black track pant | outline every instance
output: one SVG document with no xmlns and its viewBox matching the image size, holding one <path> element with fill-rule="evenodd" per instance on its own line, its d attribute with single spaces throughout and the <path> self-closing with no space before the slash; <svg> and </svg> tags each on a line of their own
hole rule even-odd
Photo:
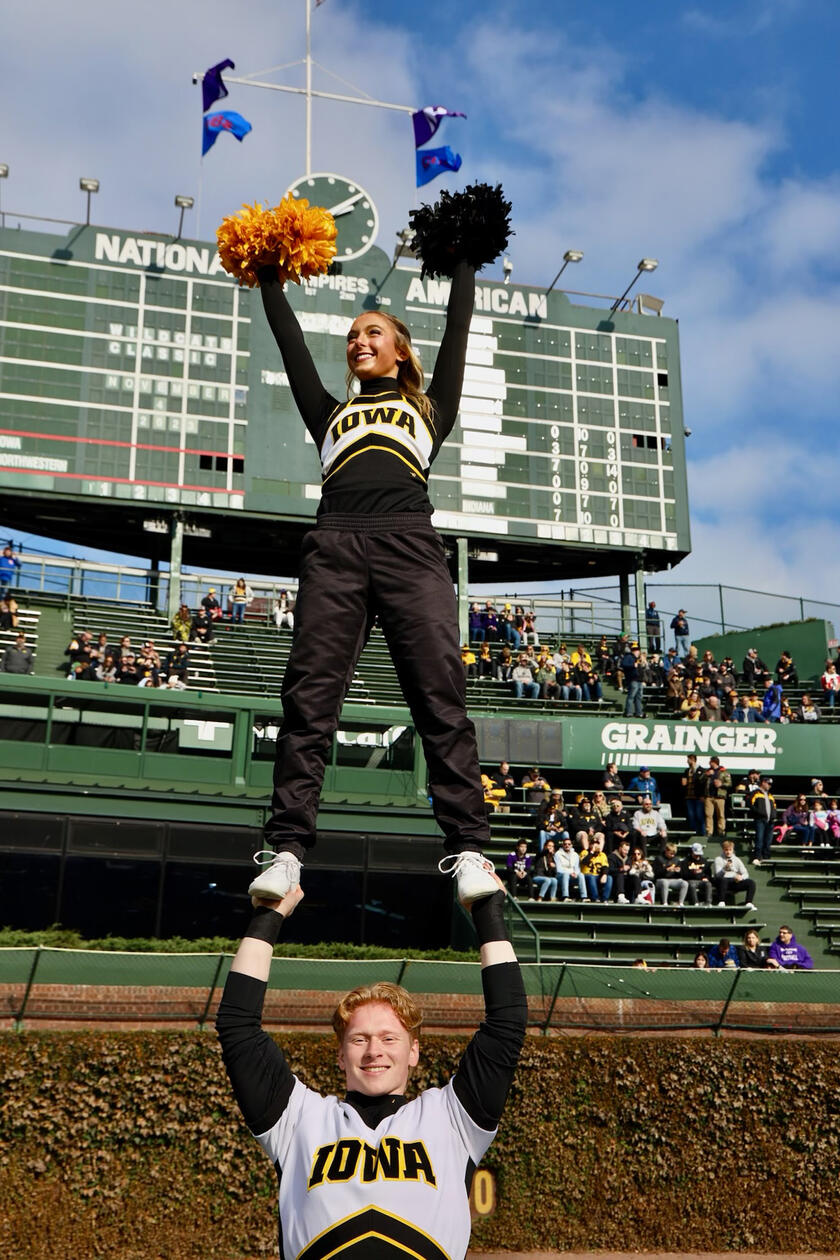
<svg viewBox="0 0 840 1260">
<path fill-rule="evenodd" d="M 303 541 L 293 643 L 282 687 L 284 717 L 277 741 L 271 816 L 265 827 L 266 844 L 278 849 L 307 849 L 315 843 L 317 811 L 325 766 L 343 702 L 374 617 L 378 616 L 395 665 L 396 672 L 425 752 L 434 811 L 448 852 L 483 848 L 490 837 L 473 725 L 466 713 L 464 671 L 460 653 L 456 602 L 442 541 L 425 517 L 409 514 L 383 517 L 328 516 Z"/>
</svg>

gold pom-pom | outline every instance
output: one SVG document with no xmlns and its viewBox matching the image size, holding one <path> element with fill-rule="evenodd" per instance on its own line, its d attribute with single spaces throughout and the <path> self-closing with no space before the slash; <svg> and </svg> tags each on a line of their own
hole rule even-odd
<svg viewBox="0 0 840 1260">
<path fill-rule="evenodd" d="M 244 204 L 239 214 L 226 217 L 217 230 L 218 251 L 223 268 L 236 278 L 240 285 L 258 286 L 258 269 L 268 266 L 276 266 L 279 280 L 295 282 L 326 271 L 335 255 L 337 229 L 332 215 L 322 207 L 311 206 L 305 198 L 295 199 L 288 194 L 275 208 L 263 209 L 262 203 Z"/>
</svg>

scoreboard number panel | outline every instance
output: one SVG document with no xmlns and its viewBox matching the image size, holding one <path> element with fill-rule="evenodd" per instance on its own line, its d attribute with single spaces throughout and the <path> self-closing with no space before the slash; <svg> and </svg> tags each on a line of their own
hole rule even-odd
<svg viewBox="0 0 840 1260">
<path fill-rule="evenodd" d="M 240 288 L 222 271 L 213 245 L 89 227 L 64 237 L 0 228 L 0 486 L 68 497 L 127 500 L 212 512 L 232 512 L 310 522 L 318 506 L 320 476 L 318 455 L 297 414 L 280 357 L 263 315 L 258 293 Z M 433 467 L 429 488 L 439 530 L 486 541 L 495 537 L 535 548 L 548 545 L 645 551 L 652 566 L 675 560 L 690 551 L 677 324 L 660 316 L 621 314 L 611 324 L 606 310 L 573 305 L 562 293 L 491 283 L 479 276 L 458 422 Z M 360 185 L 326 174 L 295 183 L 294 192 L 343 207 L 344 254 L 338 271 L 289 290 L 324 384 L 338 397 L 345 396 L 345 331 L 359 310 L 381 307 L 407 321 L 429 378 L 444 327 L 449 282 L 420 278 L 419 271 L 396 268 L 372 242 L 377 223 L 372 202 Z"/>
</svg>

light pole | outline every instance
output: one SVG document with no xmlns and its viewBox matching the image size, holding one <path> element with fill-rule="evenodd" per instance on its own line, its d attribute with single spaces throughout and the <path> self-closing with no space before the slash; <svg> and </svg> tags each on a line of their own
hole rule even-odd
<svg viewBox="0 0 840 1260">
<path fill-rule="evenodd" d="M 637 265 L 637 272 L 623 293 L 613 304 L 610 308 L 611 312 L 615 312 L 624 300 L 643 272 L 652 272 L 658 267 L 658 260 L 651 258 L 642 258 Z"/>
<path fill-rule="evenodd" d="M 86 219 L 85 224 L 90 226 L 91 196 L 94 193 L 98 193 L 100 186 L 99 180 L 93 178 L 81 177 L 79 183 L 80 189 L 87 194 Z"/>
<path fill-rule="evenodd" d="M 177 235 L 174 239 L 179 240 L 182 235 L 185 210 L 190 209 L 194 206 L 194 198 L 186 195 L 175 195 L 174 202 L 175 206 L 180 209 L 180 215 Z"/>
<path fill-rule="evenodd" d="M 570 263 L 579 263 L 584 257 L 583 251 L 572 249 L 568 249 L 563 256 L 564 260 L 562 265 L 546 291 L 546 295 L 552 291 L 563 272 Z"/>
<path fill-rule="evenodd" d="M 0 163 L 0 179 L 8 178 L 9 172 L 9 168 L 8 164 Z M 4 214 L 0 209 L 0 226 L 5 226 L 5 218 Z"/>
</svg>

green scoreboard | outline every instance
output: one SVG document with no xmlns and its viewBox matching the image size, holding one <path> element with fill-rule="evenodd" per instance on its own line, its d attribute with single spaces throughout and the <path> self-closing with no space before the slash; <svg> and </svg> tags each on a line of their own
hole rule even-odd
<svg viewBox="0 0 840 1260">
<path fill-rule="evenodd" d="M 132 507 L 132 519 L 163 518 L 176 510 L 194 523 L 224 516 L 237 538 L 247 537 L 246 519 L 292 528 L 313 520 L 319 499 L 319 457 L 296 412 L 282 363 L 263 315 L 258 292 L 239 288 L 221 269 L 213 244 L 83 226 L 60 236 L 5 227 L 0 239 L 0 498 L 12 497 L 19 525 L 27 502 L 70 504 L 76 517 Z M 592 573 L 673 564 L 690 550 L 677 324 L 661 317 L 574 304 L 562 293 L 479 278 L 459 421 L 434 466 L 429 486 L 438 530 L 469 539 L 475 553 L 496 559 L 499 576 L 516 576 L 519 563 L 540 556 L 541 572 Z M 449 283 L 421 278 L 418 267 L 394 266 L 384 251 L 369 244 L 341 253 L 335 272 L 289 292 L 326 387 L 341 398 L 346 390 L 344 348 L 347 326 L 361 309 L 381 307 L 407 321 L 428 374 L 443 331 Z M 340 206 L 366 212 L 346 181 Z"/>
</svg>

